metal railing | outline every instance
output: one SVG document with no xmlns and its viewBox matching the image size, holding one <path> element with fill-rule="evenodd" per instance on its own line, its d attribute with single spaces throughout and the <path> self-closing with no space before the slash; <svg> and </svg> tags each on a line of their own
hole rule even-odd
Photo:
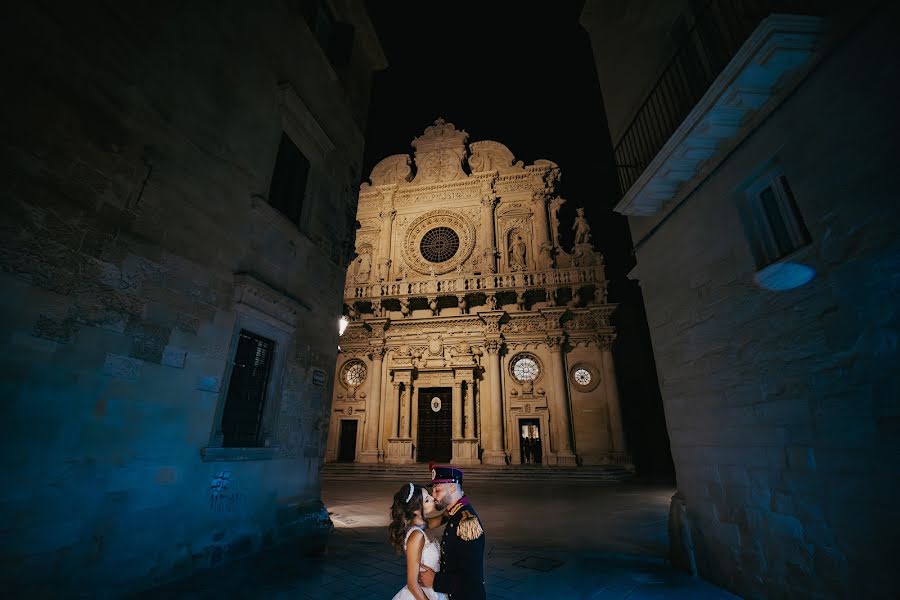
<svg viewBox="0 0 900 600">
<path fill-rule="evenodd" d="M 626 193 L 709 88 L 712 83 L 763 19 L 774 13 L 813 15 L 821 14 L 820 4 L 811 0 L 711 0 L 694 15 L 694 21 L 676 52 L 663 69 L 660 77 L 641 105 L 614 149 L 617 170 L 622 194 Z"/>
</svg>

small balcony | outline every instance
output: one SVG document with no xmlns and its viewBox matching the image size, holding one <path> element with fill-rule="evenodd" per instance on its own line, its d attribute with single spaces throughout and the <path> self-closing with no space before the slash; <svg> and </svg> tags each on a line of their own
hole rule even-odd
<svg viewBox="0 0 900 600">
<path fill-rule="evenodd" d="M 614 149 L 619 181 L 624 195 L 615 210 L 626 215 L 646 216 L 656 214 L 664 203 L 690 191 L 690 182 L 698 180 L 713 167 L 713 158 L 726 152 L 760 119 L 783 99 L 792 87 L 814 63 L 823 28 L 820 3 L 808 1 L 712 0 L 698 13 L 682 44 L 667 64 Z"/>
<path fill-rule="evenodd" d="M 485 303 L 490 308 L 490 298 L 507 294 L 519 301 L 527 294 L 533 299 L 554 305 L 558 302 L 578 304 L 589 301 L 605 302 L 606 284 L 604 265 L 596 265 L 551 269 L 540 271 L 527 271 L 477 275 L 467 274 L 437 276 L 399 281 L 348 285 L 345 289 L 344 302 L 350 307 L 362 307 L 370 303 L 380 307 L 385 300 L 391 305 L 408 306 L 410 302 L 423 299 L 430 304 L 444 298 L 453 298 L 452 303 L 463 309 L 476 303 Z"/>
</svg>

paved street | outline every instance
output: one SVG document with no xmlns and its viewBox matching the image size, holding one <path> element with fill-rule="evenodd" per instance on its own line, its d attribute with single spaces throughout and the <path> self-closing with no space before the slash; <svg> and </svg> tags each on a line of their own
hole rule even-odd
<svg viewBox="0 0 900 600">
<path fill-rule="evenodd" d="M 663 559 L 666 549 L 666 516 L 672 487 L 629 483 L 589 484 L 472 483 L 466 491 L 482 518 L 487 535 L 486 570 L 488 597 L 495 600 L 508 598 L 597 599 L 627 598 L 631 600 L 658 598 L 723 599 L 735 597 L 710 584 L 667 568 Z M 403 560 L 388 545 L 386 528 L 391 497 L 401 483 L 332 481 L 323 483 L 323 496 L 336 526 L 325 557 L 302 560 L 278 550 L 227 565 L 153 591 L 149 596 L 176 598 L 267 598 L 326 599 L 391 598 L 403 585 Z"/>
</svg>

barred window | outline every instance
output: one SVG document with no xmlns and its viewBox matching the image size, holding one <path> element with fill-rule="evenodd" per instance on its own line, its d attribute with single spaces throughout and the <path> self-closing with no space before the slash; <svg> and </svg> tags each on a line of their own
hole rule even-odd
<svg viewBox="0 0 900 600">
<path fill-rule="evenodd" d="M 270 372 L 276 342 L 241 329 L 235 356 L 225 404 L 222 417 L 221 429 L 223 436 L 222 447 L 253 447 L 258 445 L 260 423 Z"/>
</svg>

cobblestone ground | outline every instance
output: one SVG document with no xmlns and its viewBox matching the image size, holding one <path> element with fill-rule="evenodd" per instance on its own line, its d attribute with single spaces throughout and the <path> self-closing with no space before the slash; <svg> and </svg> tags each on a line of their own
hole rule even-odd
<svg viewBox="0 0 900 600">
<path fill-rule="evenodd" d="M 732 595 L 704 581 L 669 569 L 663 558 L 666 551 L 666 517 L 671 487 L 633 484 L 512 484 L 472 483 L 466 491 L 482 518 L 487 535 L 486 580 L 489 599 L 602 599 L 625 598 L 632 600 L 663 598 L 694 599 L 731 599 Z M 313 558 L 298 557 L 277 549 L 152 590 L 143 597 L 198 598 L 391 599 L 404 583 L 403 559 L 392 552 L 386 536 L 387 515 L 392 495 L 402 482 L 324 482 L 322 494 L 336 527 L 325 556 Z"/>
</svg>

